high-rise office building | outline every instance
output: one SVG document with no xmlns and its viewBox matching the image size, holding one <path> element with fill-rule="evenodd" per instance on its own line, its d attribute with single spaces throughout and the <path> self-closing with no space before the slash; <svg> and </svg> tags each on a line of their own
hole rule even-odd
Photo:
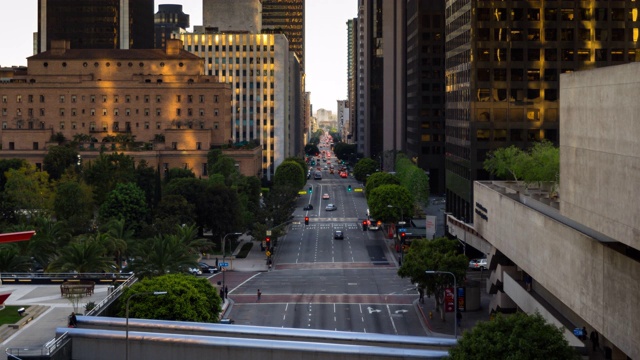
<svg viewBox="0 0 640 360">
<path fill-rule="evenodd" d="M 262 7 L 261 0 L 203 0 L 203 24 L 204 28 L 211 32 L 234 33 L 260 33 L 262 28 Z"/>
<path fill-rule="evenodd" d="M 52 40 L 68 40 L 72 49 L 150 49 L 154 47 L 154 0 L 38 0 L 38 52 L 43 52 L 50 49 Z"/>
<path fill-rule="evenodd" d="M 304 71 L 305 25 L 305 0 L 262 0 L 262 22 L 263 32 L 274 33 L 272 32 L 285 34 L 289 42 L 289 49 L 295 52 L 300 62 L 302 71 Z"/>
<path fill-rule="evenodd" d="M 186 30 L 190 25 L 190 19 L 189 15 L 184 13 L 182 9 L 182 5 L 164 4 L 159 6 L 158 11 L 154 16 L 155 48 L 161 49 L 165 48 L 167 39 L 178 38 L 180 33 L 186 32 Z"/>
<path fill-rule="evenodd" d="M 343 141 L 347 143 L 352 144 L 356 141 L 357 137 L 356 115 L 357 113 L 356 90 L 356 72 L 358 55 L 357 50 L 357 38 L 356 34 L 357 28 L 357 18 L 347 20 L 347 40 L 348 44 L 347 55 L 347 79 L 348 91 L 349 113 L 349 117 L 348 126 L 346 130 L 346 135 Z"/>
<path fill-rule="evenodd" d="M 488 152 L 498 148 L 513 145 L 524 148 L 537 141 L 545 139 L 557 144 L 559 137 L 559 77 L 564 73 L 638 61 L 640 54 L 637 43 L 640 24 L 638 17 L 638 4 L 635 0 L 545 1 L 506 1 L 449 0 L 446 4 L 446 197 L 447 211 L 459 218 L 468 221 L 473 217 L 473 181 L 491 178 L 482 166 Z"/>
<path fill-rule="evenodd" d="M 429 173 L 430 187 L 430 192 L 434 194 L 442 194 L 445 190 L 445 174 L 444 163 L 445 133 L 444 129 L 445 119 L 445 83 L 444 79 L 445 57 L 444 16 L 445 0 L 408 0 L 406 14 L 406 144 L 404 149 L 409 157 L 413 159 L 418 166 Z"/>
</svg>

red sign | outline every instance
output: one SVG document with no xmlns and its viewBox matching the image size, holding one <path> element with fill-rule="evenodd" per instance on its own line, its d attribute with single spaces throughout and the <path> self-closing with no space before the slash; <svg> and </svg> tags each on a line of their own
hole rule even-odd
<svg viewBox="0 0 640 360">
<path fill-rule="evenodd" d="M 454 312 L 455 301 L 454 298 L 454 290 L 455 289 L 447 287 L 449 288 L 445 288 L 444 305 L 445 312 Z"/>
</svg>

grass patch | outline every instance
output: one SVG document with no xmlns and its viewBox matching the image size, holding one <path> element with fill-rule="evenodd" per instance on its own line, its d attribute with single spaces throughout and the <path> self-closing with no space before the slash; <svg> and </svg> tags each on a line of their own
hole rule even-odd
<svg viewBox="0 0 640 360">
<path fill-rule="evenodd" d="M 21 318 L 17 311 L 20 307 L 29 308 L 26 306 L 6 306 L 4 310 L 0 310 L 0 325 L 9 324 L 14 324 L 20 320 Z"/>
<path fill-rule="evenodd" d="M 251 249 L 253 245 L 253 242 L 246 242 L 242 247 L 238 254 L 237 253 L 236 258 L 246 258 Z"/>
</svg>

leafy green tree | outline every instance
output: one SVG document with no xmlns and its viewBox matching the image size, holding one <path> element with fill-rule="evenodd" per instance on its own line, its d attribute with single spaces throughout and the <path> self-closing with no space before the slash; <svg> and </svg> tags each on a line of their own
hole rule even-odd
<svg viewBox="0 0 640 360">
<path fill-rule="evenodd" d="M 308 167 L 306 162 L 304 158 L 298 157 L 289 157 L 285 159 L 284 158 L 284 162 L 291 161 L 295 162 L 300 165 L 300 166 L 306 174 L 307 167 Z"/>
<path fill-rule="evenodd" d="M 386 172 L 378 172 L 371 175 L 367 180 L 365 188 L 365 194 L 367 198 L 372 191 L 379 186 L 384 185 L 400 185 L 400 181 L 397 176 Z"/>
<path fill-rule="evenodd" d="M 158 171 L 149 165 L 145 160 L 140 160 L 134 170 L 135 182 L 144 192 L 145 194 L 146 201 L 150 209 L 155 209 L 161 197 L 161 177 Z"/>
<path fill-rule="evenodd" d="M 38 214 L 46 214 L 52 209 L 54 194 L 52 187 L 49 181 L 49 175 L 43 171 L 38 171 L 33 164 L 27 164 L 19 169 L 9 169 L 5 174 L 7 181 L 5 185 L 5 193 L 17 209 L 21 210 L 21 213 L 32 218 Z"/>
<path fill-rule="evenodd" d="M 363 182 L 367 180 L 367 175 L 371 175 L 377 172 L 379 165 L 376 161 L 370 158 L 363 158 L 358 161 L 354 167 L 353 173 L 356 180 Z"/>
<path fill-rule="evenodd" d="M 134 183 L 121 183 L 116 185 L 115 189 L 109 193 L 107 198 L 100 208 L 100 218 L 106 222 L 113 218 L 123 218 L 127 224 L 130 224 L 134 229 L 138 229 L 142 223 L 146 221 L 148 214 L 146 201 L 144 192 Z"/>
<path fill-rule="evenodd" d="M 52 180 L 57 180 L 61 178 L 66 169 L 77 165 L 78 161 L 78 152 L 73 148 L 69 146 L 53 146 L 48 148 L 47 154 L 45 156 L 43 162 L 43 169 L 47 172 Z"/>
<path fill-rule="evenodd" d="M 398 275 L 403 278 L 408 278 L 426 291 L 427 295 L 434 295 L 436 302 L 436 306 L 440 312 L 442 321 L 444 321 L 444 312 L 442 307 L 444 299 L 444 291 L 446 287 L 453 286 L 453 278 L 448 274 L 426 274 L 425 270 L 444 271 L 453 273 L 460 284 L 465 275 L 468 264 L 468 258 L 463 254 L 458 254 L 458 241 L 442 237 L 433 240 L 421 239 L 412 241 L 407 253 L 405 255 L 401 266 L 398 270 Z"/>
<path fill-rule="evenodd" d="M 423 204 L 427 204 L 429 199 L 429 178 L 425 171 L 423 170 L 415 164 L 408 158 L 404 154 L 400 153 L 396 157 L 395 169 L 401 184 L 402 185 L 413 194 L 415 199 Z"/>
<path fill-rule="evenodd" d="M 201 214 L 204 220 L 203 224 L 206 228 L 211 229 L 212 233 L 214 239 L 220 239 L 224 234 L 237 231 L 242 224 L 241 217 L 241 205 L 236 191 L 222 185 L 211 184 L 207 184 L 205 191 L 202 195 L 204 210 L 197 210 L 199 217 Z"/>
<path fill-rule="evenodd" d="M 0 191 L 4 191 L 7 180 L 6 176 L 6 172 L 11 169 L 17 170 L 28 165 L 27 161 L 23 159 L 0 159 Z"/>
<path fill-rule="evenodd" d="M 229 156 L 223 154 L 219 154 L 217 158 L 216 162 L 211 165 L 209 174 L 212 175 L 221 174 L 224 178 L 224 183 L 229 186 L 236 184 L 239 180 L 241 178 L 241 174 L 236 166 L 235 160 Z"/>
<path fill-rule="evenodd" d="M 195 175 L 191 169 L 176 168 L 172 168 L 168 170 L 167 175 L 164 180 L 167 183 L 173 179 L 180 178 L 195 178 Z"/>
<path fill-rule="evenodd" d="M 291 187 L 297 190 L 301 189 L 305 185 L 306 181 L 305 171 L 305 167 L 300 166 L 298 162 L 289 160 L 281 163 L 276 169 L 273 182 L 275 186 L 286 186 Z"/>
<path fill-rule="evenodd" d="M 564 337 L 562 329 L 546 322 L 540 314 L 529 315 L 520 311 L 511 315 L 498 314 L 493 320 L 479 323 L 469 331 L 465 331 L 462 337 L 458 340 L 458 344 L 449 351 L 449 358 L 454 360 L 517 359 L 538 359 L 551 360 L 580 359 Z"/>
<path fill-rule="evenodd" d="M 80 178 L 64 177 L 56 183 L 56 194 L 53 205 L 54 212 L 57 219 L 66 221 L 69 229 L 73 234 L 78 234 L 88 230 L 93 217 L 93 208 L 94 206 L 91 187 L 84 183 Z"/>
<path fill-rule="evenodd" d="M 185 198 L 180 195 L 165 195 L 156 208 L 154 222 L 154 226 L 159 234 L 171 234 L 177 229 L 177 225 L 185 224 L 190 225 L 196 223 L 195 205 L 188 202 Z"/>
<path fill-rule="evenodd" d="M 114 250 L 113 252 L 118 268 L 120 268 L 123 261 L 123 254 L 132 254 L 138 242 L 134 237 L 135 231 L 131 227 L 127 225 L 124 218 L 119 219 L 111 219 L 105 226 L 106 233 L 109 237 L 114 246 L 110 247 Z"/>
<path fill-rule="evenodd" d="M 357 154 L 357 145 L 355 144 L 347 144 L 343 142 L 337 142 L 334 146 L 334 152 L 337 158 L 344 161 L 349 161 L 349 160 L 351 156 Z"/>
<path fill-rule="evenodd" d="M 294 209 L 295 209 L 298 189 L 288 186 L 280 186 L 276 185 L 270 189 L 270 191 L 264 196 L 264 206 L 258 216 L 258 221 L 263 222 L 263 219 L 272 219 L 272 225 L 278 225 L 288 221 Z"/>
<path fill-rule="evenodd" d="M 315 156 L 315 155 L 320 153 L 320 151 L 317 145 L 317 143 L 307 143 L 309 144 L 305 145 L 304 150 L 305 154 L 309 155 L 310 156 Z"/>
<path fill-rule="evenodd" d="M 87 162 L 83 167 L 83 174 L 86 182 L 94 188 L 94 198 L 97 206 L 101 206 L 113 189 L 115 189 L 117 184 L 124 183 L 135 182 L 135 162 L 133 157 L 120 153 L 106 154 L 102 153 L 95 160 Z"/>
<path fill-rule="evenodd" d="M 47 272 L 76 272 L 80 273 L 103 272 L 111 272 L 115 264 L 107 254 L 105 249 L 98 239 L 93 236 L 84 236 L 71 242 L 60 250 L 60 254 L 47 268 Z"/>
<path fill-rule="evenodd" d="M 135 272 L 138 277 L 154 277 L 170 273 L 183 273 L 190 267 L 196 267 L 197 263 L 198 255 L 193 253 L 188 245 L 184 243 L 183 239 L 176 235 L 159 235 L 153 238 L 142 241 L 139 247 L 136 248 L 135 259 L 130 265 L 131 270 Z"/>
<path fill-rule="evenodd" d="M 180 321 L 207 322 L 218 322 L 222 301 L 216 290 L 207 279 L 180 274 L 169 274 L 140 281 L 125 290 L 119 300 L 119 316 L 124 317 L 126 313 L 126 302 L 133 294 L 150 293 L 166 290 L 167 294 L 155 296 L 151 295 L 139 296 L 133 301 L 129 301 L 129 317 L 134 318 Z"/>
<path fill-rule="evenodd" d="M 528 157 L 525 163 L 523 180 L 528 183 L 553 182 L 557 182 L 559 175 L 559 149 L 550 142 L 546 140 L 535 143 L 528 153 Z"/>
<path fill-rule="evenodd" d="M 31 270 L 32 263 L 29 257 L 24 255 L 20 255 L 19 249 L 17 248 L 16 244 L 0 244 L 0 272 L 8 273 L 15 272 L 30 272 Z"/>
<path fill-rule="evenodd" d="M 500 148 L 489 153 L 483 164 L 483 168 L 491 174 L 503 179 L 519 181 L 517 180 L 522 177 L 523 169 L 522 165 L 526 160 L 526 153 L 514 145 L 512 145 L 506 148 Z"/>
<path fill-rule="evenodd" d="M 412 194 L 405 188 L 399 185 L 381 185 L 371 191 L 368 196 L 368 203 L 371 216 L 376 219 L 388 222 L 399 220 L 401 216 L 410 217 L 413 215 L 413 206 L 414 200 Z"/>
</svg>

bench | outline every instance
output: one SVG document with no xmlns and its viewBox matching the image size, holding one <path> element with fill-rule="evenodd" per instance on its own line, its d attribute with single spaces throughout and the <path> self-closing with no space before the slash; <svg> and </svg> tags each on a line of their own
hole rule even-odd
<svg viewBox="0 0 640 360">
<path fill-rule="evenodd" d="M 82 296 L 90 296 L 94 294 L 95 286 L 95 282 L 91 281 L 81 281 L 79 282 L 65 282 L 60 285 L 61 295 L 63 297 L 71 297 L 75 295 Z"/>
</svg>

